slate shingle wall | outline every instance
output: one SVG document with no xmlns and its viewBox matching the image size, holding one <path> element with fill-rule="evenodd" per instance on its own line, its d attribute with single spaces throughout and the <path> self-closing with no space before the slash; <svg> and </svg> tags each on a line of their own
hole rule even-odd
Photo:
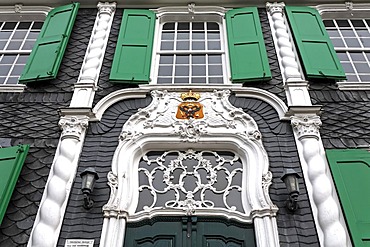
<svg viewBox="0 0 370 247">
<path fill-rule="evenodd" d="M 80 9 L 57 78 L 53 80 L 29 84 L 24 93 L 0 93 L 0 143 L 3 147 L 21 144 L 30 144 L 30 149 L 2 223 L 0 227 L 0 246 L 9 247 L 18 246 L 16 247 L 26 246 L 37 212 L 44 188 L 56 150 L 60 136 L 58 108 L 68 106 L 73 92 L 72 86 L 77 80 L 95 19 L 96 10 Z"/>
<path fill-rule="evenodd" d="M 95 246 L 99 245 L 100 238 L 103 221 L 102 208 L 107 202 L 110 194 L 110 190 L 107 184 L 107 175 L 111 168 L 111 164 L 114 153 L 118 145 L 118 139 L 124 124 L 130 116 L 136 113 L 139 108 L 145 108 L 151 101 L 151 97 L 144 99 L 133 99 L 119 102 L 107 109 L 100 122 L 91 123 L 88 130 L 80 159 L 77 175 L 72 189 L 60 235 L 58 246 L 64 246 L 66 239 L 80 238 L 95 239 Z M 85 210 L 82 206 L 83 198 L 81 192 L 81 179 L 78 175 L 88 167 L 94 167 L 98 173 L 100 178 L 96 183 L 92 198 L 94 201 L 94 207 L 90 210 Z"/>
<path fill-rule="evenodd" d="M 293 214 L 287 211 L 285 207 L 285 202 L 288 197 L 286 187 L 280 178 L 283 174 L 284 169 L 289 168 L 293 168 L 303 177 L 293 133 L 289 122 L 281 122 L 276 111 L 269 105 L 261 100 L 246 98 L 238 98 L 232 96 L 229 101 L 236 107 L 241 108 L 255 120 L 262 135 L 262 141 L 269 158 L 270 166 L 270 170 L 273 175 L 273 180 L 270 189 L 270 196 L 273 202 L 280 208 L 277 217 L 277 221 L 280 244 L 282 246 L 319 246 L 316 230 L 305 184 L 303 178 L 299 179 L 300 186 L 299 209 Z"/>
<path fill-rule="evenodd" d="M 310 95 L 313 104 L 322 105 L 323 107 L 323 112 L 321 116 L 322 124 L 320 132 L 323 142 L 325 148 L 369 148 L 370 144 L 370 91 L 357 90 L 347 91 L 338 90 L 334 84 L 312 83 L 310 86 Z"/>
</svg>

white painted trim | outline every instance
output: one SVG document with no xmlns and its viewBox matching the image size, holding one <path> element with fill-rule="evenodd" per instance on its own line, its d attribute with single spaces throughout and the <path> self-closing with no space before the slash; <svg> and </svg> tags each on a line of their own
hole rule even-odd
<svg viewBox="0 0 370 247">
<path fill-rule="evenodd" d="M 271 183 L 272 175 L 269 171 L 269 163 L 267 154 L 263 146 L 260 133 L 254 120 L 240 109 L 234 107 L 228 100 L 230 94 L 229 90 L 209 92 L 201 92 L 201 98 L 199 102 L 204 105 L 205 117 L 201 119 L 180 120 L 175 117 L 178 105 L 181 101 L 179 93 L 155 90 L 151 92 L 153 100 L 149 106 L 130 117 L 123 127 L 119 140 L 120 140 L 112 161 L 112 170 L 108 177 L 111 193 L 109 201 L 103 208 L 105 218 L 102 233 L 100 247 L 123 246 L 126 221 L 139 220 L 165 214 L 176 215 L 186 215 L 184 211 L 172 209 L 151 211 L 142 215 L 135 213 L 138 200 L 138 164 L 141 158 L 149 150 L 181 150 L 189 148 L 203 150 L 224 150 L 236 152 L 241 158 L 243 165 L 242 202 L 245 214 L 239 215 L 234 213 L 230 214 L 220 211 L 205 208 L 201 209 L 195 209 L 195 215 L 221 216 L 245 222 L 254 222 L 257 246 L 262 247 L 279 246 L 276 218 L 277 207 L 270 201 L 268 188 Z"/>
<path fill-rule="evenodd" d="M 281 120 L 287 120 L 289 119 L 285 116 L 288 109 L 284 102 L 279 98 L 275 95 L 271 93 L 261 89 L 256 88 L 244 87 L 238 84 L 226 85 L 220 85 L 210 88 L 204 85 L 192 85 L 187 84 L 183 85 L 175 85 L 177 86 L 165 85 L 160 86 L 158 85 L 142 85 L 137 89 L 124 89 L 113 92 L 106 96 L 97 103 L 93 109 L 93 113 L 96 117 L 91 120 L 99 121 L 106 110 L 108 108 L 112 105 L 122 100 L 136 98 L 144 98 L 148 95 L 150 91 L 155 90 L 163 90 L 181 92 L 187 91 L 191 89 L 198 92 L 209 92 L 215 90 L 231 90 L 238 97 L 247 97 L 259 99 L 266 102 L 272 106 L 277 112 Z"/>
<path fill-rule="evenodd" d="M 99 2 L 97 6 L 99 11 L 98 12 L 87 49 L 85 55 L 78 79 L 75 85 L 74 92 L 70 105 L 70 107 L 92 107 L 94 97 L 105 53 L 111 28 L 116 8 L 116 3 L 112 3 L 104 2 L 106 3 Z"/>
<path fill-rule="evenodd" d="M 13 6 L 0 6 L 0 14 L 7 14 L 17 16 L 23 19 L 28 19 L 23 17 L 24 15 L 29 16 L 34 15 L 38 15 L 42 14 L 44 18 L 44 20 L 47 15 L 53 8 L 46 6 L 24 6 L 20 4 L 17 4 Z M 1 20 L 1 15 L 0 18 Z"/>
<path fill-rule="evenodd" d="M 19 84 L 13 85 L 9 85 L 3 84 L 5 85 L 0 85 L 0 92 L 23 92 L 25 90 L 26 86 L 27 85 Z"/>
<path fill-rule="evenodd" d="M 307 107 L 301 113 L 297 110 L 292 109 L 291 122 L 293 127 L 295 139 L 309 197 L 319 239 L 321 246 L 330 247 L 351 247 L 351 242 L 347 228 L 344 220 L 342 210 L 336 192 L 335 188 L 325 156 L 325 151 L 320 137 L 319 130 L 321 123 L 320 117 L 313 113 L 318 110 L 313 107 L 310 114 Z"/>
</svg>

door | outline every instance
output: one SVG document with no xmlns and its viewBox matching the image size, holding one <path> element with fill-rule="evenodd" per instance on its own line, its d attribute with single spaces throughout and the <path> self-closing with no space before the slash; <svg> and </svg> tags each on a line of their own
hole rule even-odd
<svg viewBox="0 0 370 247">
<path fill-rule="evenodd" d="M 128 224 L 125 236 L 125 247 L 255 247 L 254 229 L 252 224 L 244 224 L 232 222 L 225 222 L 212 219 L 192 217 L 178 217 L 180 218 L 162 219 L 156 219 L 150 223 L 142 224 Z"/>
</svg>

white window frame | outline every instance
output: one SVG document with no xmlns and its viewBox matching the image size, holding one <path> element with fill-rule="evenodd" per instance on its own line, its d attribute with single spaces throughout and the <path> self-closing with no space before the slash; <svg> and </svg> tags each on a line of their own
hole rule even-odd
<svg viewBox="0 0 370 247">
<path fill-rule="evenodd" d="M 316 6 L 316 8 L 319 12 L 323 20 L 342 19 L 369 19 L 370 13 L 370 4 L 353 4 L 349 2 L 345 4 L 339 4 L 333 5 L 329 4 L 321 5 Z M 370 82 L 359 82 L 337 81 L 337 85 L 340 90 L 370 90 Z M 360 50 L 364 51 L 370 51 L 370 47 Z M 351 48 L 347 49 L 345 50 L 351 51 Z M 340 48 L 339 50 L 344 51 Z"/>
<path fill-rule="evenodd" d="M 195 6 L 194 4 L 190 4 L 186 7 L 165 7 L 156 9 L 152 9 L 157 15 L 153 47 L 151 70 L 151 80 L 150 84 L 165 86 L 172 85 L 176 86 L 179 85 L 198 85 L 202 86 L 211 85 L 219 85 L 231 84 L 230 77 L 230 71 L 227 38 L 226 25 L 224 16 L 228 9 L 222 7 L 212 6 Z M 218 23 L 220 28 L 221 50 L 218 52 L 222 54 L 223 83 L 211 84 L 213 83 L 191 83 L 161 84 L 157 84 L 157 78 L 159 67 L 160 50 L 161 40 L 162 24 L 166 22 L 175 22 L 199 20 L 201 22 L 207 21 L 210 17 L 210 20 Z M 195 52 L 190 52 L 190 54 L 195 54 Z M 186 54 L 189 54 L 188 50 Z"/>
<path fill-rule="evenodd" d="M 51 7 L 43 6 L 24 6 L 20 4 L 17 4 L 13 6 L 4 6 L 0 7 L 0 21 L 40 21 L 44 22 L 47 15 L 52 9 Z M 20 84 L 16 84 L 12 85 L 8 84 L 0 84 L 0 92 L 23 92 L 27 85 Z M 27 52 L 23 51 L 17 54 L 30 54 L 32 51 Z"/>
</svg>

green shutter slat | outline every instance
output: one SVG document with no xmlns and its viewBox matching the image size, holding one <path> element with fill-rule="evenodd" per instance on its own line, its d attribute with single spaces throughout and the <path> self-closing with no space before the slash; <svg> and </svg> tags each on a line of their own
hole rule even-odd
<svg viewBox="0 0 370 247">
<path fill-rule="evenodd" d="M 263 37 L 258 11 L 256 7 L 252 7 L 248 8 L 243 8 L 230 10 L 226 14 L 226 22 L 228 41 L 231 72 L 231 78 L 232 82 L 237 82 L 256 81 L 267 80 L 271 78 L 271 74 L 266 50 Z"/>
<path fill-rule="evenodd" d="M 29 145 L 20 145 L 14 147 L 4 148 L 0 148 L 0 224 L 1 224 L 7 208 L 9 202 L 23 165 L 25 159 L 29 149 Z"/>
<path fill-rule="evenodd" d="M 26 83 L 36 81 L 54 79 L 57 75 L 70 35 L 76 18 L 79 6 L 79 2 L 63 6 L 54 9 L 50 11 L 44 23 L 40 33 L 32 51 L 28 59 L 22 74 L 19 80 L 20 83 Z"/>
<path fill-rule="evenodd" d="M 120 29 L 120 33 L 118 39 L 110 75 L 110 79 L 112 82 L 133 83 L 135 84 L 148 83 L 150 79 L 150 71 L 155 25 L 155 12 L 148 10 L 127 9 L 124 12 Z"/>
<path fill-rule="evenodd" d="M 370 216 L 369 212 L 370 204 L 370 153 L 366 150 L 327 150 L 326 153 L 335 183 L 344 212 L 354 246 L 358 247 L 370 245 Z"/>
<path fill-rule="evenodd" d="M 307 79 L 329 79 L 342 80 L 346 79 L 345 73 L 340 62 L 325 28 L 320 15 L 317 10 L 309 7 L 304 7 L 286 6 L 286 11 L 291 28 L 306 75 Z"/>
</svg>

